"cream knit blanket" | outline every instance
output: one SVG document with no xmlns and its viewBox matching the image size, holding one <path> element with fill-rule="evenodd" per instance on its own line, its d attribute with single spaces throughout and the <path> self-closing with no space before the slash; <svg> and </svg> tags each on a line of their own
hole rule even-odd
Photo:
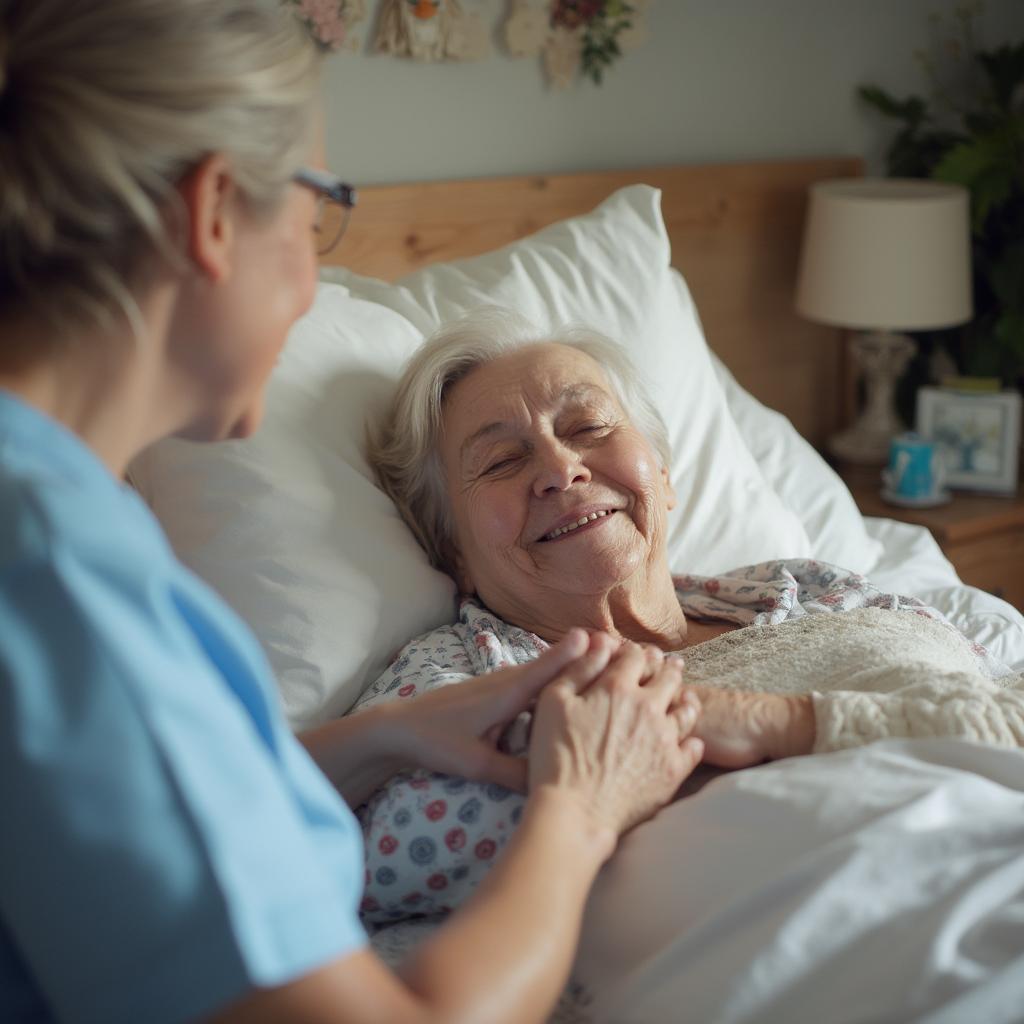
<svg viewBox="0 0 1024 1024">
<path fill-rule="evenodd" d="M 782 693 L 812 693 L 817 727 L 816 752 L 841 749 L 884 738 L 950 736 L 1008 746 L 1024 746 L 1024 673 L 993 680 L 985 675 L 969 642 L 940 622 L 908 611 L 894 612 L 877 608 L 859 608 L 835 615 L 810 615 L 773 625 L 750 625 L 686 650 L 687 680 L 723 688 Z"/>
</svg>

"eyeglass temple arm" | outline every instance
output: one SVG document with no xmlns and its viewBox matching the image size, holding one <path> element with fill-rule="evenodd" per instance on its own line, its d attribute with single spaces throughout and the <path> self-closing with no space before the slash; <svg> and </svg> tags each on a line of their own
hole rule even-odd
<svg viewBox="0 0 1024 1024">
<path fill-rule="evenodd" d="M 352 186 L 345 183 L 340 183 L 335 187 L 331 191 L 332 196 L 345 207 L 350 210 L 357 204 L 357 190 Z"/>
<path fill-rule="evenodd" d="M 294 180 L 316 190 L 349 209 L 355 206 L 357 199 L 357 193 L 354 187 L 342 181 L 334 175 L 326 171 L 304 167 L 299 169 L 293 176 Z"/>
</svg>

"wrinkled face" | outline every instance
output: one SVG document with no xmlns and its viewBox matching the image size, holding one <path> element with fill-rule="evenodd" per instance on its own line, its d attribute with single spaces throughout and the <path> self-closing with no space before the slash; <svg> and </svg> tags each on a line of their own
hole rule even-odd
<svg viewBox="0 0 1024 1024">
<path fill-rule="evenodd" d="M 615 588 L 645 579 L 648 572 L 668 572 L 665 552 L 666 514 L 675 501 L 666 473 L 649 441 L 638 431 L 619 404 L 601 367 L 585 353 L 557 344 L 542 344 L 505 356 L 476 369 L 452 386 L 445 397 L 441 451 L 453 521 L 460 584 L 465 592 L 475 592 L 496 613 L 513 621 L 542 617 L 544 608 L 568 595 L 601 597 Z"/>
</svg>

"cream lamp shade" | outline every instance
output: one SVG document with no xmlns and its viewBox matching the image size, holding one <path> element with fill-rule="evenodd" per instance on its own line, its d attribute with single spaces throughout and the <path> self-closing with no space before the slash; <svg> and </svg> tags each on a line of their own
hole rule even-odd
<svg viewBox="0 0 1024 1024">
<path fill-rule="evenodd" d="M 853 179 L 824 182 L 811 186 L 809 211 L 805 229 L 796 302 L 797 310 L 808 319 L 849 328 L 892 330 L 926 330 L 952 326 L 966 322 L 972 315 L 969 233 L 969 204 L 967 191 L 959 186 L 912 179 Z"/>
<path fill-rule="evenodd" d="M 828 441 L 832 453 L 849 462 L 882 463 L 888 458 L 891 438 L 905 429 L 894 407 L 895 385 L 917 347 L 914 341 L 899 331 L 937 329 L 965 323 L 972 316 L 972 305 L 968 192 L 963 187 L 913 179 L 844 179 L 815 184 L 811 188 L 797 285 L 796 308 L 807 319 L 865 332 L 854 337 L 850 348 L 866 380 L 866 402 L 856 423 Z"/>
</svg>

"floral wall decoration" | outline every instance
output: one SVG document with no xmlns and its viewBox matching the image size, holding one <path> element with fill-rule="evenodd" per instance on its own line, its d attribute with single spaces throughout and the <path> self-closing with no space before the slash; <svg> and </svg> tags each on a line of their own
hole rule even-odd
<svg viewBox="0 0 1024 1024">
<path fill-rule="evenodd" d="M 324 51 L 335 52 L 343 49 L 354 52 L 360 48 L 361 42 L 352 32 L 352 28 L 366 17 L 365 0 L 283 0 L 284 6 L 292 9 L 299 20 L 306 24 L 313 38 Z"/>
<path fill-rule="evenodd" d="M 487 29 L 478 13 L 465 13 L 459 0 L 383 0 L 374 48 L 379 52 L 429 62 L 448 60 L 464 61 L 481 59 L 490 53 Z"/>
<path fill-rule="evenodd" d="M 582 77 L 601 85 L 605 73 L 628 51 L 644 42 L 646 10 L 650 0 L 509 0 L 501 33 L 509 56 L 539 58 L 547 79 L 554 88 L 566 89 Z M 489 29 L 480 13 L 463 9 L 475 0 L 379 0 L 373 51 L 423 62 L 480 60 L 490 54 Z M 362 43 L 351 30 L 367 18 L 367 0 L 278 0 L 304 23 L 319 46 L 327 52 L 360 51 Z"/>
<path fill-rule="evenodd" d="M 601 85 L 605 71 L 628 50 L 636 48 L 646 37 L 644 22 L 648 0 L 542 0 L 511 0 L 504 28 L 505 46 L 513 57 L 540 57 L 548 80 L 556 88 L 568 88 L 581 75 Z"/>
</svg>

